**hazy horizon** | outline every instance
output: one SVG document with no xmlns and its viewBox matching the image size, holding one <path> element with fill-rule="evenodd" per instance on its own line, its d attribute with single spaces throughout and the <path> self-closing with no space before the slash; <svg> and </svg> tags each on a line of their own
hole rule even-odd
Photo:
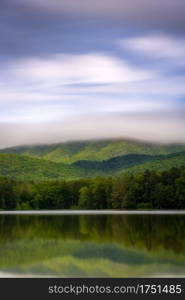
<svg viewBox="0 0 185 300">
<path fill-rule="evenodd" d="M 175 142 L 171 143 L 167 142 L 154 142 L 141 139 L 136 139 L 120 137 L 114 137 L 110 138 L 104 138 L 80 139 L 76 139 L 66 140 L 53 142 L 37 143 L 31 143 L 19 144 L 11 146 L 5 147 L 0 147 L 0 150 L 6 149 L 26 147 L 48 146 L 64 144 L 86 143 L 101 142 L 111 142 L 116 141 L 114 142 L 120 141 L 131 142 L 140 144 L 157 145 L 165 146 L 179 145 L 177 146 L 183 145 L 181 146 L 185 145 L 185 141 L 184 143 L 180 142 Z"/>
<path fill-rule="evenodd" d="M 146 141 L 156 143 L 185 143 L 185 30 L 185 0 L 155 0 L 124 0 L 108 0 L 104 1 L 92 0 L 87 1 L 83 0 L 32 0 L 2 0 L 0 4 L 0 29 L 1 37 L 0 60 L 1 65 L 0 80 L 0 148 L 31 144 L 50 144 L 76 140 L 119 139 L 126 139 Z"/>
</svg>

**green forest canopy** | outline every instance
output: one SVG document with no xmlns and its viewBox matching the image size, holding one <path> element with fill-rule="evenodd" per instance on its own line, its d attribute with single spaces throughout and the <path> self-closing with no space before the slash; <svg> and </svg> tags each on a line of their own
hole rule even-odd
<svg viewBox="0 0 185 300">
<path fill-rule="evenodd" d="M 97 140 L 69 142 L 57 144 L 45 145 L 40 145 L 22 146 L 9 148 L 0 150 L 0 153 L 16 154 L 21 155 L 45 159 L 56 162 L 71 163 L 82 160 L 94 161 L 98 161 L 107 160 L 114 157 L 128 155 L 128 154 L 149 155 L 165 155 L 173 153 L 177 153 L 185 151 L 185 145 L 179 144 L 158 144 L 143 142 L 135 140 L 117 139 L 113 139 L 111 140 Z"/>
<path fill-rule="evenodd" d="M 158 172 L 150 170 L 140 173 L 134 175 L 130 174 L 124 174 L 118 177 L 100 177 L 92 179 L 83 179 L 71 181 L 44 181 L 39 183 L 18 181 L 5 177 L 0 177 L 0 208 L 3 209 L 86 209 L 185 209 L 185 167 L 173 168 L 167 171 Z"/>
</svg>

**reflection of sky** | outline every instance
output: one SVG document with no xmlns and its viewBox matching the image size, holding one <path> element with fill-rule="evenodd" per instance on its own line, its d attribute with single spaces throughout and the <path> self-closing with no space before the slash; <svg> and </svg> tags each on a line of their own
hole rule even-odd
<svg viewBox="0 0 185 300">
<path fill-rule="evenodd" d="M 0 33 L 1 37 L 0 58 L 1 65 L 0 76 L 0 113 L 1 147 L 15 144 L 33 142 L 53 142 L 67 139 L 113 137 L 119 136 L 169 142 L 185 142 L 184 132 L 185 128 L 184 114 L 185 110 L 185 41 L 184 34 L 185 22 L 184 18 L 185 2 L 169 0 L 160 1 L 144 0 L 135 1 L 107 0 L 105 5 L 104 1 L 91 0 L 87 3 L 82 0 L 54 1 L 45 0 L 31 1 L 25 0 L 1 1 L 0 8 Z"/>
</svg>

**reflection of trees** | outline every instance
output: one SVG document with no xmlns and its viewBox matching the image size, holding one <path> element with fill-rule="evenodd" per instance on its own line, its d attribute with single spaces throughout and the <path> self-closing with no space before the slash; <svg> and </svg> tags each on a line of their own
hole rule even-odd
<svg viewBox="0 0 185 300">
<path fill-rule="evenodd" d="M 73 239 L 101 243 L 115 243 L 133 249 L 137 250 L 141 249 L 146 251 L 169 250 L 175 253 L 185 253 L 185 216 L 159 215 L 101 215 L 61 216 L 4 216 L 0 216 L 0 244 L 2 245 L 13 240 L 27 238 L 57 239 L 66 240 Z"/>
</svg>

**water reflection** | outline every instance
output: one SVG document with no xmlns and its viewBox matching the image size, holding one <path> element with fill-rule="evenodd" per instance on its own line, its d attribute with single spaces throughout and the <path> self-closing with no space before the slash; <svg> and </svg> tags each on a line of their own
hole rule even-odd
<svg viewBox="0 0 185 300">
<path fill-rule="evenodd" d="M 87 215 L 45 216 L 4 215 L 0 215 L 0 276 L 10 276 L 6 274 L 25 276 L 108 276 L 116 277 L 141 276 L 157 276 L 162 275 L 185 276 L 185 215 Z"/>
</svg>

